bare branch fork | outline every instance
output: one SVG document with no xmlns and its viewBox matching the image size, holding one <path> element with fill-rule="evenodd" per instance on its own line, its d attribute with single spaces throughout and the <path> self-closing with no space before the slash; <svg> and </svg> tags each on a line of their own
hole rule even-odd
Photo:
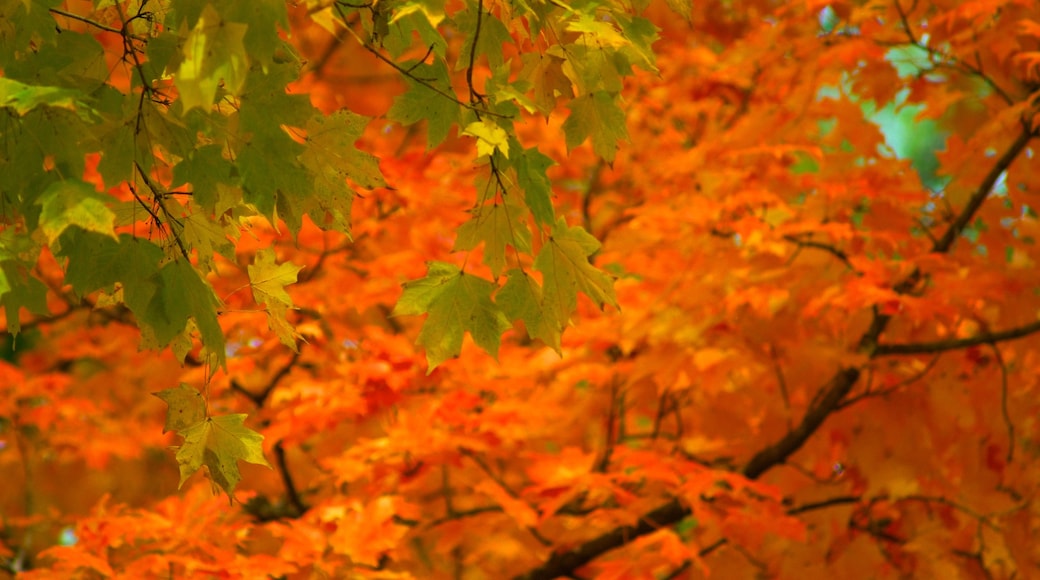
<svg viewBox="0 0 1040 580">
<path fill-rule="evenodd" d="M 678 523 L 693 513 L 679 498 L 673 500 L 643 515 L 635 525 L 620 526 L 569 550 L 555 553 L 543 564 L 519 576 L 514 580 L 548 580 L 568 575 L 607 552 L 627 544 L 639 537 Z M 777 441 L 756 453 L 740 472 L 750 480 L 757 479 L 772 468 L 783 463 L 793 454 L 800 449 L 832 413 L 839 409 L 861 376 L 860 368 L 843 368 L 835 373 L 819 392 L 800 422 Z M 1028 122 L 1023 121 L 1018 136 L 999 158 L 976 189 L 966 205 L 933 246 L 933 253 L 947 253 L 986 200 L 999 178 L 1022 152 L 1035 135 Z M 974 344 L 985 344 L 1019 337 L 1040 330 L 1040 321 L 1014 330 L 954 341 L 916 345 L 902 345 L 906 355 L 918 352 L 937 352 Z M 895 354 L 901 345 L 878 345 L 878 340 L 893 317 L 875 309 L 872 323 L 857 342 L 857 350 L 872 357 Z M 911 291 L 922 278 L 922 271 L 915 270 L 893 288 L 897 293 L 904 294 Z"/>
</svg>

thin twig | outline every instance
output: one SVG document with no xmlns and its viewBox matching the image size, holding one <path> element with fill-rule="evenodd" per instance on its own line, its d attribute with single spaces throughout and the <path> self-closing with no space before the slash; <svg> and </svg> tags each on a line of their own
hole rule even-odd
<svg viewBox="0 0 1040 580">
<path fill-rule="evenodd" d="M 998 346 L 994 343 L 989 344 L 1000 367 L 1001 379 L 1001 410 L 1008 436 L 1008 450 L 1006 456 L 1006 462 L 1009 464 L 1013 461 L 1015 449 L 1015 427 L 1010 416 L 1008 401 L 1008 392 L 1009 388 L 1008 371 L 1007 366 Z"/>
<path fill-rule="evenodd" d="M 789 396 L 786 382 L 776 349 L 775 345 L 770 344 L 769 349 L 778 385 L 785 408 L 787 424 L 788 430 L 793 427 L 791 416 L 791 410 Z"/>
<path fill-rule="evenodd" d="M 90 26 L 106 32 L 116 34 L 136 40 L 141 41 L 145 41 L 144 37 L 128 33 L 127 31 L 114 28 L 91 19 L 59 8 L 49 8 L 49 12 L 61 16 L 84 23 Z"/>
<path fill-rule="evenodd" d="M 843 409 L 856 403 L 864 399 L 874 397 L 883 397 L 899 389 L 915 382 L 923 378 L 935 365 L 941 357 L 941 353 L 937 353 L 929 362 L 926 366 L 917 373 L 887 388 L 876 391 L 871 390 L 869 382 L 867 389 L 862 393 L 856 396 L 848 398 L 839 405 L 838 409 Z"/>
<path fill-rule="evenodd" d="M 511 116 L 484 110 L 484 109 L 462 101 L 455 96 L 437 87 L 427 80 L 417 76 L 412 73 L 381 53 L 377 48 L 364 40 L 350 27 L 344 27 L 358 42 L 363 48 L 393 68 L 412 81 L 417 83 L 463 107 L 473 111 L 479 114 L 484 114 L 500 118 L 512 118 Z"/>
</svg>

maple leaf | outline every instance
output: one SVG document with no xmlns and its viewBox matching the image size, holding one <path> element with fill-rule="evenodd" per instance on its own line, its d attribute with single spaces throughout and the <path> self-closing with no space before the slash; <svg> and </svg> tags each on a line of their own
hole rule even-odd
<svg viewBox="0 0 1040 580">
<path fill-rule="evenodd" d="M 296 351 L 298 334 L 287 321 L 286 316 L 287 312 L 293 305 L 292 299 L 285 290 L 285 286 L 296 283 L 298 274 L 303 267 L 290 263 L 276 264 L 274 251 L 267 248 L 257 251 L 252 265 L 247 266 L 247 270 L 256 303 L 265 305 L 269 321 L 269 326 L 276 334 L 282 343 Z"/>
<path fill-rule="evenodd" d="M 460 355 L 464 333 L 469 332 L 476 344 L 493 356 L 497 357 L 501 334 L 511 326 L 501 309 L 491 301 L 491 295 L 496 286 L 491 282 L 463 272 L 454 265 L 440 262 L 430 262 L 427 277 L 406 283 L 404 292 L 393 311 L 392 316 L 429 314 L 416 341 L 426 349 L 429 367 L 428 374 L 444 361 Z"/>
<path fill-rule="evenodd" d="M 320 212 L 338 216 L 338 229 L 347 234 L 349 227 L 349 215 L 354 193 L 345 181 L 348 177 L 363 188 L 370 189 L 387 186 L 380 170 L 378 158 L 355 147 L 355 143 L 361 136 L 370 119 L 347 111 L 339 111 L 328 116 L 317 115 L 307 122 L 307 150 L 298 157 L 301 165 L 314 173 L 316 198 L 313 203 L 317 208 L 305 207 L 317 224 L 323 223 Z"/>
<path fill-rule="evenodd" d="M 207 467 L 210 478 L 233 500 L 234 490 L 241 478 L 237 462 L 241 460 L 251 463 L 271 467 L 265 458 L 261 446 L 264 436 L 244 426 L 245 414 L 236 414 L 217 416 L 205 416 L 205 402 L 199 392 L 183 383 L 177 387 L 153 393 L 168 405 L 168 409 L 165 430 L 175 430 L 184 440 L 182 445 L 176 448 L 176 459 L 179 465 L 180 475 L 179 489 L 196 472 L 203 467 Z"/>
<path fill-rule="evenodd" d="M 521 319 L 524 323 L 528 334 L 531 338 L 540 340 L 558 353 L 561 353 L 560 336 L 567 321 L 557 318 L 558 310 L 546 307 L 541 286 L 527 273 L 518 269 L 509 270 L 507 282 L 498 292 L 495 297 L 496 302 L 511 320 Z"/>
<path fill-rule="evenodd" d="M 265 247 L 257 252 L 252 265 L 247 266 L 247 270 L 255 300 L 260 304 L 269 305 L 277 303 L 292 307 L 292 299 L 285 290 L 286 286 L 297 282 L 297 275 L 303 267 L 290 263 L 276 263 L 274 251 Z"/>
<path fill-rule="evenodd" d="M 39 279 L 32 275 L 23 264 L 14 260 L 0 261 L 0 302 L 4 307 L 6 318 L 6 329 L 13 335 L 17 335 L 21 329 L 20 316 L 19 312 L 23 307 L 36 314 L 45 315 L 49 313 L 46 298 L 47 288 Z"/>
<path fill-rule="evenodd" d="M 483 156 L 491 156 L 497 149 L 504 157 L 509 158 L 509 148 L 508 137 L 506 131 L 494 123 L 487 120 L 476 122 L 470 124 L 464 129 L 463 134 L 477 138 L 477 147 L 478 155 Z"/>
<path fill-rule="evenodd" d="M 210 4 L 205 4 L 194 28 L 184 41 L 183 57 L 175 78 L 185 110 L 197 107 L 207 110 L 212 106 L 219 85 L 232 94 L 238 94 L 245 82 L 249 59 L 243 41 L 249 26 L 245 24 L 229 22 Z"/>
<path fill-rule="evenodd" d="M 558 323 L 563 324 L 577 308 L 577 295 L 579 291 L 585 294 L 601 307 L 607 304 L 618 307 L 611 277 L 591 264 L 587 258 L 599 249 L 600 243 L 582 228 L 577 226 L 568 227 L 564 219 L 559 218 L 547 243 L 543 246 L 535 260 L 534 267 L 543 274 L 543 284 L 542 317 L 549 316 Z"/>
<path fill-rule="evenodd" d="M 514 160 L 516 164 L 517 180 L 522 190 L 525 203 L 532 213 L 537 223 L 551 226 L 555 221 L 555 211 L 552 204 L 552 196 L 551 183 L 545 171 L 555 163 L 550 158 L 540 152 L 535 146 L 526 150 Z"/>
<path fill-rule="evenodd" d="M 200 392 L 186 384 L 182 383 L 177 387 L 164 390 L 153 394 L 164 401 L 169 406 L 163 433 L 174 431 L 179 432 L 202 421 L 205 417 L 205 402 Z"/>
<path fill-rule="evenodd" d="M 573 149 L 591 137 L 594 152 L 611 164 L 615 157 L 618 141 L 629 140 L 625 122 L 625 115 L 617 103 L 618 97 L 602 90 L 576 98 L 568 106 L 572 111 L 563 125 L 568 150 Z"/>
<path fill-rule="evenodd" d="M 226 362 L 223 334 L 215 310 L 221 303 L 215 294 L 212 287 L 187 260 L 172 260 L 146 280 L 152 290 L 146 302 L 137 296 L 127 296 L 128 305 L 136 304 L 140 299 L 143 307 L 136 310 L 142 326 L 148 326 L 157 346 L 164 347 L 184 332 L 190 321 L 194 319 L 204 344 L 216 357 L 217 364 L 222 365 Z M 134 288 L 131 294 L 142 291 Z"/>
<path fill-rule="evenodd" d="M 517 251 L 527 253 L 531 252 L 531 232 L 523 220 L 526 213 L 509 197 L 505 202 L 485 206 L 475 211 L 475 215 L 459 228 L 454 251 L 469 251 L 484 243 L 483 262 L 489 266 L 493 275 L 497 279 L 505 267 L 506 245 L 513 245 Z"/>
<path fill-rule="evenodd" d="M 40 216 L 40 227 L 51 244 L 69 227 L 76 226 L 85 230 L 100 233 L 116 240 L 114 229 L 115 215 L 105 204 L 111 199 L 95 191 L 91 185 L 78 180 L 63 180 L 51 184 L 40 196 L 37 203 L 43 207 Z"/>
<path fill-rule="evenodd" d="M 410 66 L 416 78 L 431 79 L 427 84 L 409 81 L 409 90 L 396 98 L 392 107 L 387 113 L 387 119 L 407 125 L 411 125 L 423 120 L 427 120 L 427 148 L 431 149 L 444 141 L 447 137 L 451 126 L 458 121 L 460 108 L 457 103 L 446 98 L 431 87 L 435 87 L 440 91 L 450 90 L 451 84 L 446 66 L 443 60 L 437 58 L 430 64 L 418 63 Z"/>
</svg>

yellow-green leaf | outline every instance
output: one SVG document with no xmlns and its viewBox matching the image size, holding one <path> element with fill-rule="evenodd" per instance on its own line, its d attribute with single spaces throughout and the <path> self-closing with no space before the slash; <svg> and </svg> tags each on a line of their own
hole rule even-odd
<svg viewBox="0 0 1040 580">
<path fill-rule="evenodd" d="M 42 206 L 40 218 L 40 226 L 49 243 L 53 243 L 69 226 L 77 226 L 85 230 L 95 232 L 117 240 L 114 230 L 115 214 L 105 205 L 110 199 L 96 191 L 90 184 L 74 179 L 69 179 L 53 183 L 41 194 L 37 203 Z"/>
<path fill-rule="evenodd" d="M 249 25 L 227 21 L 211 4 L 206 4 L 194 28 L 185 39 L 183 47 L 183 59 L 174 78 L 185 110 L 198 106 L 208 111 L 214 101 L 218 86 L 222 85 L 229 93 L 237 95 L 245 83 L 249 67 L 249 60 L 243 41 Z"/>
<path fill-rule="evenodd" d="M 233 498 L 234 490 L 241 478 L 238 464 L 239 460 L 255 464 L 271 467 L 265 458 L 261 446 L 264 436 L 244 426 L 245 414 L 233 414 L 207 418 L 179 432 L 184 438 L 184 442 L 177 450 L 176 456 L 180 472 L 179 488 L 197 471 L 204 465 L 208 468 L 210 478 L 228 494 L 229 498 Z"/>
<path fill-rule="evenodd" d="M 174 430 L 185 440 L 177 449 L 176 457 L 180 470 L 180 487 L 198 470 L 206 466 L 213 482 L 219 486 L 232 498 L 234 489 L 241 478 L 237 462 L 240 460 L 270 467 L 263 454 L 261 444 L 264 436 L 244 426 L 245 414 L 238 414 L 210 417 L 205 417 L 205 403 L 200 393 L 188 385 L 182 384 L 175 388 L 167 389 L 154 394 L 168 404 L 168 412 L 164 431 Z"/>
<path fill-rule="evenodd" d="M 175 431 L 180 432 L 202 421 L 205 417 L 205 402 L 200 392 L 186 384 L 182 383 L 177 387 L 163 390 L 152 394 L 164 401 L 169 406 L 163 432 Z"/>
<path fill-rule="evenodd" d="M 266 247 L 257 252 L 252 265 L 247 266 L 247 270 L 256 303 L 267 305 L 279 304 L 289 307 L 293 304 L 291 298 L 285 290 L 285 286 L 296 283 L 298 273 L 303 267 L 290 263 L 276 264 L 274 251 Z"/>
<path fill-rule="evenodd" d="M 508 136 L 505 130 L 494 123 L 487 120 L 470 123 L 463 132 L 463 134 L 477 138 L 477 147 L 478 155 L 492 155 L 496 149 L 501 152 L 504 157 L 509 158 L 509 149 Z"/>
</svg>

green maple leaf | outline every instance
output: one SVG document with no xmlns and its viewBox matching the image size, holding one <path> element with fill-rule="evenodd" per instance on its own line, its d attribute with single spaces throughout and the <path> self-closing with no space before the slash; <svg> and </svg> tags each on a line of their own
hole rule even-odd
<svg viewBox="0 0 1040 580">
<path fill-rule="evenodd" d="M 487 280 L 467 274 L 451 264 L 431 261 L 426 278 L 405 283 L 404 291 L 391 316 L 429 314 L 416 341 L 426 349 L 430 373 L 441 363 L 460 354 L 465 331 L 469 332 L 476 344 L 493 356 L 497 357 L 501 334 L 511 326 L 501 309 L 491 301 L 491 294 L 495 288 L 494 284 Z"/>
<path fill-rule="evenodd" d="M 299 156 L 300 164 L 314 175 L 314 196 L 300 205 L 300 211 L 306 211 L 320 228 L 330 219 L 332 229 L 349 234 L 350 215 L 354 192 L 347 184 L 347 178 L 367 189 L 387 186 L 380 170 L 378 158 L 354 147 L 371 119 L 343 110 L 327 116 L 323 114 L 315 115 L 307 124 L 306 150 Z"/>
<path fill-rule="evenodd" d="M 473 217 L 459 228 L 453 251 L 467 251 L 472 250 L 482 243 L 484 244 L 483 262 L 489 266 L 496 280 L 505 267 L 506 246 L 511 245 L 518 251 L 527 253 L 531 252 L 531 232 L 523 220 L 525 212 L 508 198 L 505 202 L 483 207 L 476 211 Z"/>
<path fill-rule="evenodd" d="M 518 183 L 523 192 L 525 203 L 533 214 L 537 223 L 544 225 L 552 225 L 555 221 L 555 214 L 551 199 L 552 194 L 550 181 L 547 174 L 547 169 L 554 164 L 552 159 L 538 151 L 537 147 L 533 147 L 524 151 L 523 155 L 515 160 Z"/>
<path fill-rule="evenodd" d="M 150 326 L 158 347 L 165 347 L 186 329 L 190 319 L 194 319 L 205 347 L 216 357 L 217 364 L 223 366 L 226 361 L 225 346 L 223 332 L 217 319 L 216 310 L 220 305 L 220 301 L 213 292 L 212 288 L 192 265 L 185 260 L 174 260 L 162 267 L 150 280 L 154 290 L 143 312 L 137 313 L 140 324 Z"/>
<path fill-rule="evenodd" d="M 571 111 L 563 126 L 568 150 L 575 148 L 591 137 L 594 152 L 609 163 L 613 163 L 618 141 L 628 139 L 624 113 L 618 105 L 616 96 L 602 91 L 598 91 L 575 99 L 568 105 Z"/>
<path fill-rule="evenodd" d="M 99 113 L 88 104 L 86 95 L 77 90 L 58 87 L 29 85 L 7 78 L 0 78 L 0 107 L 12 109 L 18 115 L 22 116 L 39 107 L 45 107 L 65 109 L 76 113 L 85 121 L 91 121 L 99 118 Z"/>
<path fill-rule="evenodd" d="M 234 182 L 232 175 L 233 165 L 223 155 L 224 146 L 211 144 L 200 146 L 191 151 L 190 155 L 174 166 L 171 187 L 175 188 L 184 184 L 192 184 L 192 201 L 204 209 L 207 214 L 214 212 L 220 195 L 217 184 L 230 184 Z"/>
<path fill-rule="evenodd" d="M 299 156 L 303 166 L 317 173 L 324 171 L 332 171 L 340 181 L 345 176 L 366 189 L 385 187 L 386 183 L 380 171 L 378 158 L 355 147 L 355 143 L 361 136 L 371 119 L 345 110 L 341 110 L 330 115 L 316 114 L 307 124 L 307 150 Z"/>
<path fill-rule="evenodd" d="M 407 91 L 396 98 L 393 105 L 386 115 L 389 120 L 410 126 L 422 120 L 427 120 L 427 149 L 433 149 L 447 138 L 451 126 L 458 121 L 460 110 L 459 105 L 421 83 L 409 81 Z M 440 58 L 435 58 L 432 64 L 407 65 L 416 78 L 429 79 L 430 84 L 450 95 L 454 94 L 448 75 L 447 67 Z"/>
<path fill-rule="evenodd" d="M 615 17 L 630 45 L 622 48 L 622 52 L 643 69 L 652 72 L 658 72 L 655 62 L 655 56 L 651 45 L 658 40 L 658 29 L 648 20 L 641 17 L 624 14 L 616 14 Z"/>
<path fill-rule="evenodd" d="M 74 179 L 69 179 L 52 183 L 40 196 L 36 203 L 42 206 L 40 217 L 40 226 L 49 243 L 53 243 L 68 227 L 77 226 L 85 230 L 99 233 L 117 239 L 114 232 L 115 214 L 105 205 L 112 199 L 97 192 L 90 184 Z"/>
<path fill-rule="evenodd" d="M 109 290 L 117 283 L 122 284 L 122 300 L 131 310 L 139 320 L 147 320 L 148 314 L 147 309 L 156 291 L 159 265 L 164 256 L 163 249 L 149 241 L 126 234 L 121 234 L 117 243 L 109 237 L 77 229 L 71 229 L 63 233 L 59 241 L 57 254 L 68 259 L 65 278 L 77 295 L 82 296 L 99 289 Z"/>
<path fill-rule="evenodd" d="M 257 252 L 252 265 L 246 266 L 255 301 L 267 307 L 269 328 L 276 333 L 282 343 L 296 351 L 298 334 L 286 318 L 288 310 L 294 305 L 291 298 L 285 290 L 285 286 L 296 283 L 298 274 L 302 267 L 289 263 L 276 264 L 273 250 L 264 248 Z"/>
<path fill-rule="evenodd" d="M 248 72 L 249 60 L 243 41 L 249 27 L 245 24 L 229 22 L 210 4 L 206 4 L 195 26 L 184 41 L 183 59 L 174 78 L 185 112 L 196 106 L 208 111 L 212 105 L 218 88 L 221 84 L 229 93 L 237 95 L 241 90 Z"/>
<path fill-rule="evenodd" d="M 294 352 L 298 352 L 298 341 L 304 338 L 297 332 L 295 327 L 288 321 L 287 316 L 289 307 L 283 304 L 274 303 L 267 306 L 267 312 L 268 327 L 279 339 L 281 343 L 291 348 Z"/>
<path fill-rule="evenodd" d="M 493 70 L 503 64 L 503 45 L 513 43 L 513 39 L 507 27 L 497 18 L 487 12 L 481 14 L 479 36 L 477 29 L 477 17 L 476 6 L 472 5 L 465 10 L 455 15 L 455 23 L 458 30 L 464 31 L 467 35 L 460 53 L 467 57 L 457 59 L 455 69 L 459 71 L 469 66 L 474 37 L 477 36 L 477 44 L 475 54 L 486 56 L 488 63 Z"/>
<path fill-rule="evenodd" d="M 524 271 L 517 269 L 509 270 L 507 283 L 496 293 L 495 300 L 510 320 L 523 319 L 528 335 L 533 339 L 538 339 L 559 353 L 561 352 L 560 338 L 566 321 L 558 320 L 556 310 L 546 306 L 541 286 Z"/>
<path fill-rule="evenodd" d="M 0 303 L 5 309 L 7 331 L 13 335 L 17 335 L 21 330 L 19 313 L 22 307 L 35 314 L 42 315 L 49 314 L 46 298 L 47 288 L 42 282 L 30 273 L 29 269 L 23 263 L 13 260 L 0 261 Z"/>
<path fill-rule="evenodd" d="M 566 60 L 561 66 L 561 71 L 571 83 L 573 95 L 587 95 L 602 91 L 612 95 L 618 94 L 624 87 L 623 77 L 631 68 L 623 54 L 619 52 L 618 48 L 594 44 L 574 43 L 567 45 L 554 45 L 545 52 L 550 55 Z"/>
<path fill-rule="evenodd" d="M 534 267 L 543 274 L 543 306 L 546 313 L 551 313 L 551 319 L 561 324 L 565 324 L 577 307 L 577 292 L 584 293 L 602 308 L 606 303 L 618 308 L 613 286 L 613 280 L 609 275 L 593 266 L 587 258 L 600 248 L 599 242 L 582 228 L 577 226 L 569 227 L 561 217 L 554 227 L 548 242 L 543 246 L 535 260 Z"/>
<path fill-rule="evenodd" d="M 392 16 L 389 21 L 388 35 L 382 39 L 383 45 L 395 59 L 400 57 L 413 45 L 415 35 L 424 47 L 433 46 L 433 53 L 444 59 L 447 49 L 447 42 L 436 29 L 445 18 L 443 0 L 432 1 L 426 0 L 417 1 L 407 1 L 394 7 Z"/>
<path fill-rule="evenodd" d="M 174 430 L 184 438 L 183 444 L 175 449 L 180 472 L 179 488 L 198 470 L 206 465 L 210 477 L 232 500 L 234 490 L 241 478 L 238 460 L 271 467 L 265 458 L 261 446 L 264 436 L 244 426 L 245 414 L 237 414 L 209 417 L 205 416 L 205 402 L 197 390 L 183 384 L 176 388 L 153 393 L 169 405 L 164 431 Z"/>
</svg>

